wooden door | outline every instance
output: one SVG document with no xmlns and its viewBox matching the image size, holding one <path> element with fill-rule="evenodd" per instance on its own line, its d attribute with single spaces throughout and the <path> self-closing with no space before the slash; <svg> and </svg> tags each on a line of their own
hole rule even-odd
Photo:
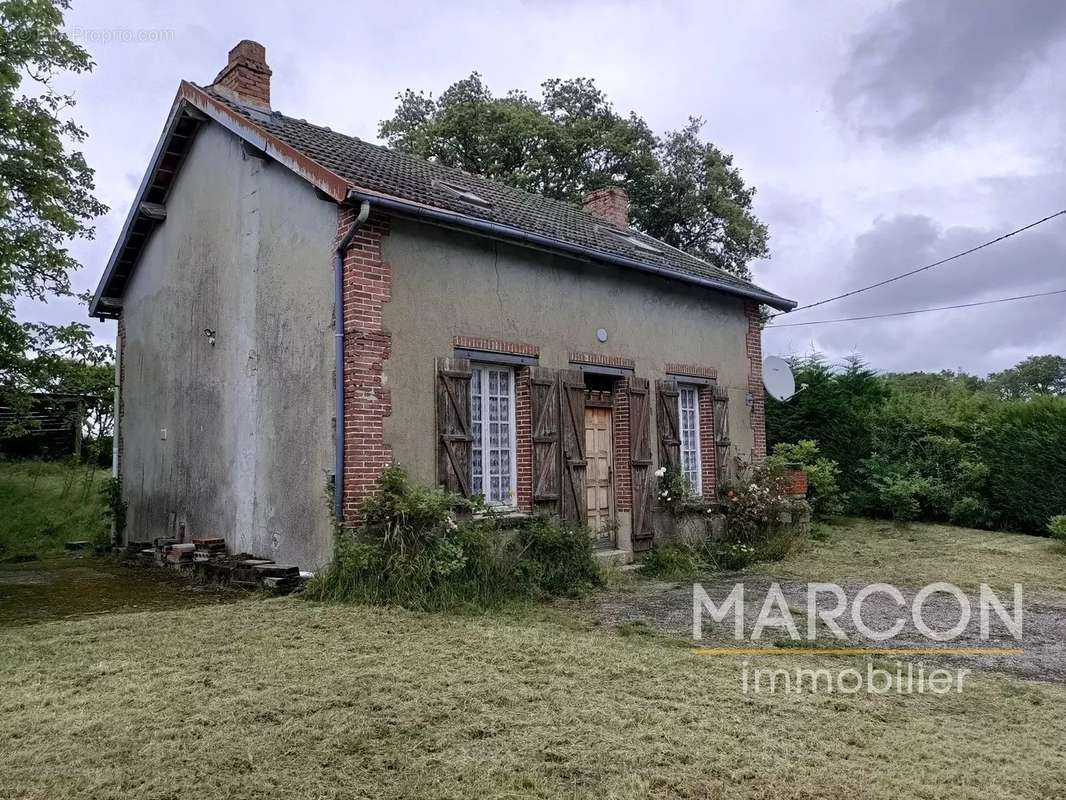
<svg viewBox="0 0 1066 800">
<path fill-rule="evenodd" d="M 584 429 L 585 389 L 584 376 L 579 370 L 561 370 L 559 374 L 560 436 L 559 440 L 561 492 L 559 512 L 562 520 L 585 524 L 585 473 L 586 469 Z"/>
<path fill-rule="evenodd" d="M 585 454 L 587 463 L 585 480 L 587 500 L 587 523 L 594 536 L 594 543 L 604 546 L 612 546 L 614 526 L 613 481 L 613 448 L 612 409 L 604 407 L 590 406 L 585 408 Z"/>
</svg>

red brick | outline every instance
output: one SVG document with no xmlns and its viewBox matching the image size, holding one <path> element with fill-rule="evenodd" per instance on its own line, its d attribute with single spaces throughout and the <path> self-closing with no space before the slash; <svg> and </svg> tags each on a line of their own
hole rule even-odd
<svg viewBox="0 0 1066 800">
<path fill-rule="evenodd" d="M 510 342 L 497 339 L 459 336 L 454 336 L 453 341 L 454 348 L 537 358 L 539 354 L 539 346 L 520 342 Z"/>
<path fill-rule="evenodd" d="M 569 361 L 573 364 L 579 364 L 610 367 L 620 369 L 626 369 L 630 370 L 634 369 L 635 363 L 633 359 L 624 357 L 612 356 L 608 356 L 596 353 L 578 352 L 571 351 L 568 355 Z"/>
<path fill-rule="evenodd" d="M 533 508 L 532 464 L 533 460 L 532 417 L 529 367 L 522 367 L 516 370 L 515 379 L 516 472 L 517 494 L 517 506 L 520 511 L 531 512 Z"/>
<path fill-rule="evenodd" d="M 717 370 L 713 367 L 690 364 L 672 363 L 665 363 L 665 370 L 668 375 L 674 375 L 695 377 L 713 380 L 717 380 Z"/>
<path fill-rule="evenodd" d="M 630 443 L 629 382 L 627 378 L 621 378 L 614 382 L 612 418 L 614 429 L 614 443 L 615 505 L 617 511 L 627 512 L 632 510 L 632 484 Z"/>
<path fill-rule="evenodd" d="M 373 213 L 353 239 L 345 258 L 343 280 L 345 303 L 343 326 L 345 334 L 344 363 L 344 453 L 345 467 L 342 491 L 342 512 L 346 521 L 353 522 L 363 499 L 377 488 L 382 471 L 394 461 L 391 446 L 384 444 L 384 419 L 392 414 L 391 392 L 383 383 L 384 364 L 391 354 L 391 335 L 383 326 L 383 306 L 391 297 L 391 268 L 381 260 L 381 239 L 389 233 L 388 219 Z M 339 213 L 337 242 L 341 240 L 355 219 L 354 211 L 345 208 Z"/>
<path fill-rule="evenodd" d="M 715 444 L 714 395 L 714 386 L 700 386 L 698 390 L 699 416 L 699 426 L 702 496 L 713 499 L 717 496 L 717 467 L 716 463 L 717 453 Z"/>
<path fill-rule="evenodd" d="M 762 348 L 761 344 L 762 322 L 759 303 L 745 301 L 745 311 L 748 327 L 746 342 L 746 347 L 749 364 L 748 391 L 751 396 L 750 413 L 754 439 L 751 455 L 751 462 L 757 463 L 765 460 L 767 454 L 765 420 L 765 397 L 762 379 Z"/>
<path fill-rule="evenodd" d="M 227 66 L 216 77 L 212 85 L 227 89 L 244 100 L 266 108 L 270 108 L 270 80 L 272 72 L 265 60 L 265 48 L 256 41 L 243 40 L 229 51 Z"/>
<path fill-rule="evenodd" d="M 629 224 L 629 217 L 630 203 L 628 194 L 624 188 L 616 186 L 608 186 L 590 192 L 583 198 L 583 207 L 585 211 L 609 223 L 622 228 L 627 228 Z"/>
</svg>

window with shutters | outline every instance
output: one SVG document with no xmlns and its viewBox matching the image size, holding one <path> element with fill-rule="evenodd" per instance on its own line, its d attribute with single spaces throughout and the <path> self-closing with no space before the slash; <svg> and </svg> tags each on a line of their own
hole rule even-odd
<svg viewBox="0 0 1066 800">
<path fill-rule="evenodd" d="M 681 471 L 694 493 L 702 494 L 702 468 L 700 456 L 699 419 L 699 407 L 698 388 L 690 385 L 680 385 L 678 397 L 679 412 L 678 416 L 679 426 Z"/>
<path fill-rule="evenodd" d="M 470 386 L 471 421 L 471 492 L 475 495 L 483 495 L 488 506 L 514 507 L 516 503 L 515 435 L 514 400 L 515 385 L 513 369 L 498 365 L 478 364 L 472 366 Z"/>
</svg>

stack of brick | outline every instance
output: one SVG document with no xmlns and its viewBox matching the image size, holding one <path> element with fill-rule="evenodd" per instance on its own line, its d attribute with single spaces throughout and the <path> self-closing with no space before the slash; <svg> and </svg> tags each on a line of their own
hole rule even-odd
<svg viewBox="0 0 1066 800">
<path fill-rule="evenodd" d="M 278 564 L 267 559 L 244 558 L 232 564 L 230 572 L 230 579 L 232 583 L 250 588 L 262 588 L 280 592 L 288 592 L 296 588 L 300 580 L 300 571 L 297 565 Z"/>
<path fill-rule="evenodd" d="M 269 559 L 262 559 L 246 554 L 229 555 L 223 537 L 199 537 L 185 544 L 174 539 L 159 538 L 151 542 L 129 542 L 127 548 L 130 560 L 145 566 L 169 566 L 179 569 L 193 569 L 200 580 L 228 583 L 252 589 L 263 589 L 280 593 L 287 593 L 297 589 L 304 579 L 297 565 L 279 564 Z"/>
<path fill-rule="evenodd" d="M 196 547 L 191 543 L 176 543 L 165 545 L 163 549 L 164 561 L 169 564 L 191 564 L 193 560 Z"/>
<path fill-rule="evenodd" d="M 221 558 L 227 556 L 227 550 L 224 538 L 195 538 L 192 540 L 195 548 L 193 559 L 196 562 L 205 562 L 217 558 Z"/>
</svg>

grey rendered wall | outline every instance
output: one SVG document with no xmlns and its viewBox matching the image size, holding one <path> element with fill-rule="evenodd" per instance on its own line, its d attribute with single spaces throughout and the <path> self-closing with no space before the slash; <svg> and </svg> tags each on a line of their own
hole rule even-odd
<svg viewBox="0 0 1066 800">
<path fill-rule="evenodd" d="M 720 385 L 729 389 L 730 430 L 735 452 L 747 457 L 754 442 L 747 399 L 749 364 L 745 348 L 747 325 L 742 300 L 616 267 L 585 263 L 414 222 L 395 220 L 383 244 L 383 256 L 393 275 L 392 296 L 384 311 L 385 328 L 392 333 L 392 353 L 383 370 L 394 403 L 384 431 L 397 463 L 407 468 L 416 480 L 428 483 L 435 481 L 434 356 L 451 355 L 453 335 L 506 339 L 539 345 L 541 366 L 567 368 L 570 350 L 634 358 L 636 375 L 654 380 L 665 376 L 665 363 L 691 363 L 717 367 Z M 605 344 L 598 343 L 595 331 L 602 326 L 610 336 Z M 620 517 L 620 528 L 629 524 Z"/>
<path fill-rule="evenodd" d="M 307 184 L 279 166 L 245 155 L 238 139 L 215 125 L 207 125 L 198 135 L 167 201 L 167 219 L 150 240 L 123 302 L 126 338 L 123 385 L 124 488 L 130 503 L 127 537 L 137 541 L 176 533 L 183 524 L 186 536 L 225 536 L 229 548 L 314 567 L 330 558 L 330 522 L 323 491 L 332 468 L 333 371 L 331 243 L 336 233 L 336 206 L 318 200 Z M 214 347 L 202 332 L 215 331 Z"/>
</svg>

